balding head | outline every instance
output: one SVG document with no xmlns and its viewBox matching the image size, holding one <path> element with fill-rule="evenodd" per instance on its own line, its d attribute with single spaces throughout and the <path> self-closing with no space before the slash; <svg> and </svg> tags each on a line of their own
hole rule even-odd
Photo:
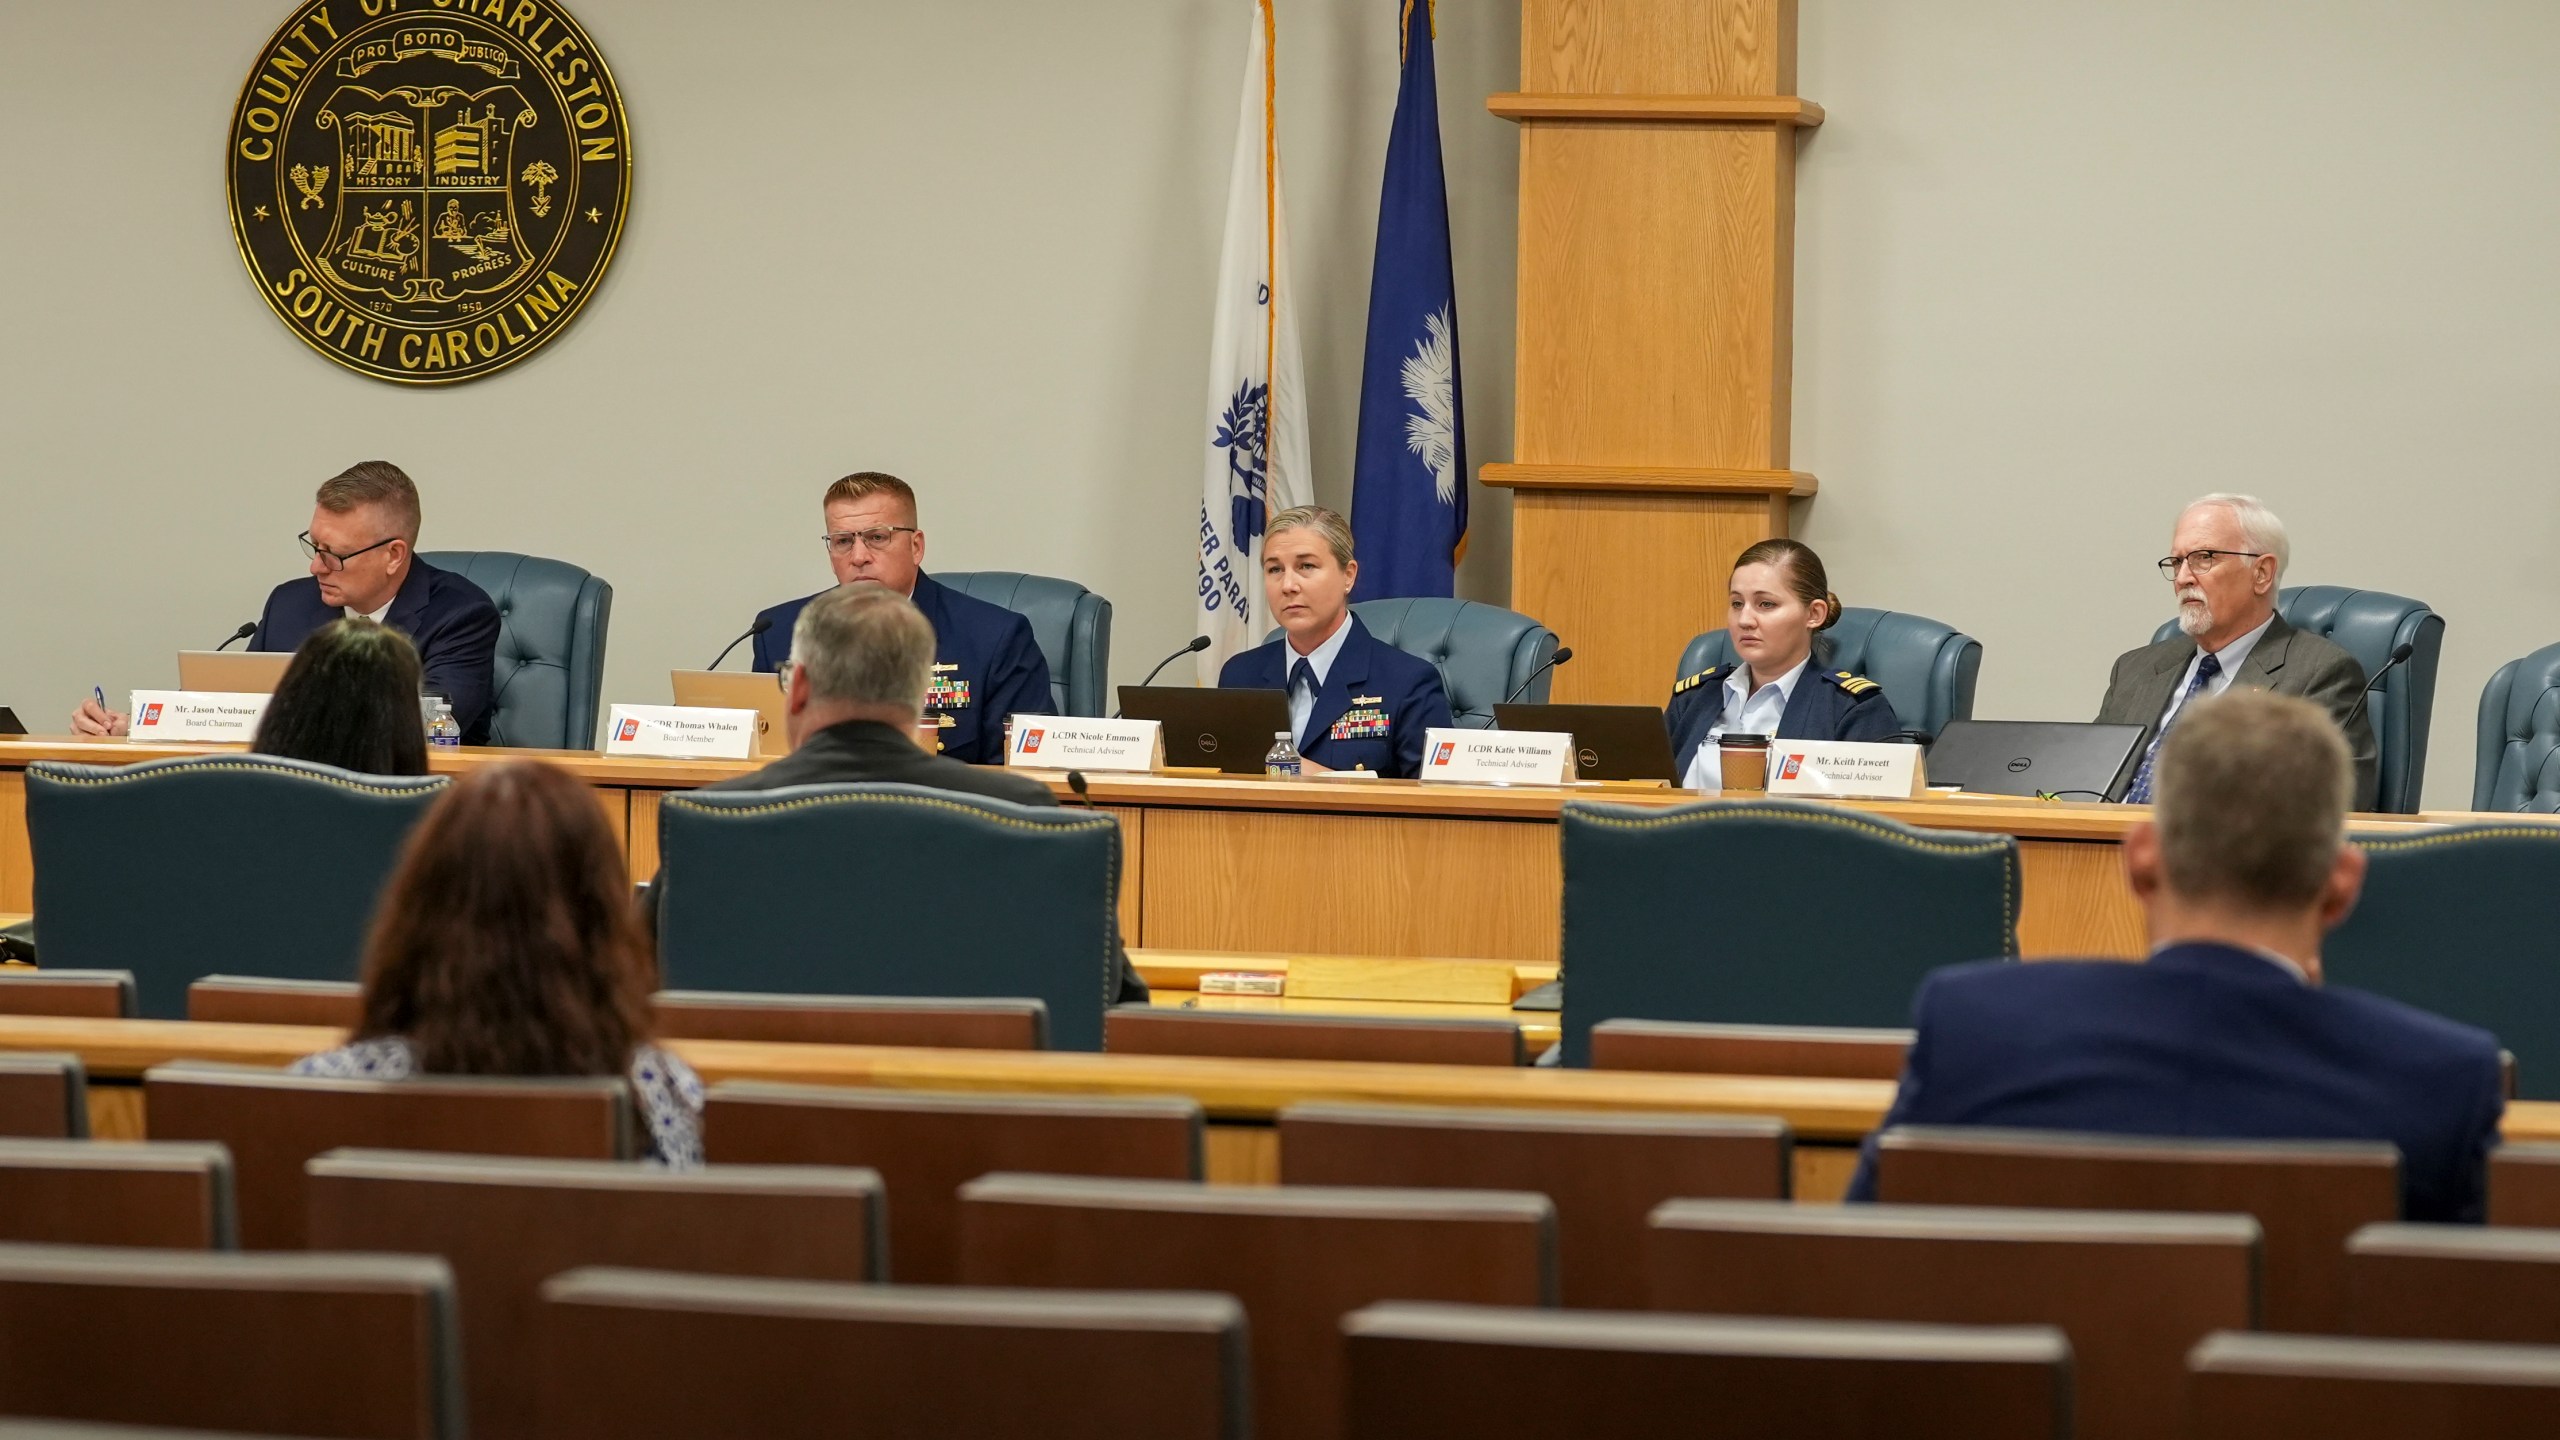
<svg viewBox="0 0 2560 1440">
<path fill-rule="evenodd" d="M 2284 953 L 2317 975 L 2319 937 L 2349 913 L 2361 883 L 2364 857 L 2344 837 L 2355 774 L 2346 741 L 2327 712 L 2307 700 L 2239 687 L 2181 708 L 2154 762 L 2154 815 L 2125 839 L 2128 877 L 2146 907 L 2154 944 L 2183 939 L 2212 939 Z"/>
</svg>

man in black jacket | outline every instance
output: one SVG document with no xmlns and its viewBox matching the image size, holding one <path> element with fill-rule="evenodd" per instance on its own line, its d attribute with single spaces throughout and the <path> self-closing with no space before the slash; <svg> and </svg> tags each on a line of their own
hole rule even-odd
<svg viewBox="0 0 2560 1440">
<path fill-rule="evenodd" d="M 927 752 L 916 740 L 935 661 L 936 634 L 931 624 L 909 598 L 878 585 L 850 584 L 811 598 L 795 620 L 789 659 L 782 663 L 790 753 L 754 773 L 704 787 L 713 791 L 761 791 L 801 785 L 869 782 L 914 785 L 1037 806 L 1055 806 L 1056 799 L 1044 784 L 997 768 L 975 766 Z M 1114 935 L 1120 970 L 1119 1001 L 1144 1002 L 1148 992 Z M 646 911 L 654 930 L 658 886 L 652 881 Z"/>
</svg>

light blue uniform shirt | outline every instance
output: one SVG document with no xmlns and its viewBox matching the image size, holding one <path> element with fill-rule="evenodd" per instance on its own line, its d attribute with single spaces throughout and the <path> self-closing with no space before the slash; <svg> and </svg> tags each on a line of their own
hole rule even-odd
<svg viewBox="0 0 2560 1440">
<path fill-rule="evenodd" d="M 1716 739 L 1727 731 L 1774 736 L 1794 690 L 1810 664 L 1810 654 L 1786 673 L 1746 695 L 1744 689 L 1750 672 L 1747 665 L 1738 663 L 1723 682 L 1724 701 L 1723 718 L 1706 733 L 1682 782 L 1686 788 L 1709 792 L 1721 792 L 1720 752 Z"/>
</svg>

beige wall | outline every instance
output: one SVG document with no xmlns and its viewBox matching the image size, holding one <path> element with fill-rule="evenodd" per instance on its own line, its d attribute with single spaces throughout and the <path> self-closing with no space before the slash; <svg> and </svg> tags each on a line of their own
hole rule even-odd
<svg viewBox="0 0 2560 1440">
<path fill-rule="evenodd" d="M 584 562 L 618 586 L 609 694 L 663 700 L 663 670 L 701 663 L 760 606 L 823 584 L 813 497 L 837 472 L 885 465 L 927 486 L 934 564 L 1070 574 L 1113 596 L 1121 679 L 1189 635 L 1190 531 L 1211 280 L 1248 1 L 577 0 L 634 107 L 638 194 L 615 272 L 571 334 L 511 373 L 442 392 L 409 393 L 338 371 L 267 315 L 230 248 L 219 154 L 237 86 L 285 0 L 0 0 L 0 614 L 0 700 L 49 721 L 88 687 L 167 683 L 172 649 L 214 641 L 295 568 L 310 486 L 353 457 L 391 455 L 429 486 L 429 546 L 518 548 Z M 2210 488 L 2255 489 L 2291 520 L 2298 581 L 2388 588 L 2428 598 L 2450 620 L 2428 799 L 2468 801 L 2473 703 L 2490 669 L 2560 634 L 2553 549 L 2560 210 L 2560 9 L 2534 0 L 2058 5 L 2032 0 L 1803 0 L 1802 90 L 1830 109 L 1801 164 L 1795 457 L 1825 488 L 1798 516 L 1848 600 L 1939 615 L 1987 643 L 1980 714 L 2072 718 L 2093 714 L 2110 659 L 2167 613 L 2150 571 L 2177 503 Z M 1283 136 L 1324 498 L 1346 501 L 1379 164 L 1394 85 L 1392 0 L 1282 0 Z M 1515 133 L 1480 104 L 1517 80 L 1515 4 L 1447 0 L 1441 56 L 1474 459 L 1508 456 Z M 1499 494 L 1480 491 L 1470 592 L 1501 598 L 1508 546 Z"/>
<path fill-rule="evenodd" d="M 1803 0 L 1801 87 L 1830 111 L 1801 151 L 1795 460 L 1823 482 L 1799 518 L 1847 602 L 1907 609 L 1956 623 L 1986 644 L 1977 714 L 2082 720 L 2094 716 L 2113 655 L 2143 639 L 2171 609 L 2149 563 L 2165 552 L 2171 513 L 2188 497 L 2222 488 L 2260 493 L 2288 520 L 2296 558 L 2286 583 L 2344 584 L 2422 597 L 2448 620 L 2425 799 L 2439 808 L 2468 806 L 2477 695 L 2499 663 L 2560 637 L 2560 571 L 2551 564 L 2560 514 L 2560 263 L 2560 8 L 2537 0 L 2191 0 L 2146 4 L 2053 4 L 2046 0 Z"/>
<path fill-rule="evenodd" d="M 925 489 L 930 567 L 1022 569 L 1079 578 L 1115 601 L 1115 672 L 1130 681 L 1189 635 L 1212 287 L 1250 0 L 725 0 L 571 0 L 611 62 L 633 114 L 636 198 L 606 286 L 568 334 L 513 370 L 463 386 L 412 392 L 345 372 L 309 351 L 267 313 L 236 255 L 225 214 L 223 140 L 240 84 L 289 0 L 0 0 L 0 452 L 0 699 L 50 729 L 88 689 L 174 684 L 173 650 L 213 644 L 303 564 L 294 544 L 317 482 L 358 457 L 396 458 L 426 490 L 425 548 L 514 548 L 586 564 L 616 585 L 608 698 L 663 703 L 668 668 L 701 666 L 763 606 L 828 584 L 816 500 L 829 479 L 858 467 L 892 468 Z M 1346 505 L 1380 168 L 1396 82 L 1395 7 L 1281 0 L 1282 132 L 1323 499 Z M 1514 132 L 1480 105 L 1518 74 L 1515 14 L 1451 4 L 1442 66 L 1462 282 L 1460 314 L 1478 459 L 1508 455 Z M 1502 599 L 1509 547 L 1499 501 L 1485 501 L 1468 585 Z"/>
</svg>

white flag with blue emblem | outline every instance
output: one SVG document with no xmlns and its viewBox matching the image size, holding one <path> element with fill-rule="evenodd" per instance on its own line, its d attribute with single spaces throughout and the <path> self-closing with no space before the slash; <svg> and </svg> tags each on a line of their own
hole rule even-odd
<svg viewBox="0 0 2560 1440">
<path fill-rule="evenodd" d="M 1269 0 L 1256 0 L 1230 184 L 1215 311 L 1206 422 L 1200 433 L 1205 463 L 1198 549 L 1198 632 L 1212 642 L 1198 659 L 1200 684 L 1214 684 L 1227 658 L 1260 644 L 1271 623 L 1260 579 L 1259 542 L 1269 516 L 1279 510 L 1312 503 L 1304 384 L 1293 302 L 1274 124 L 1273 23 Z"/>
</svg>

